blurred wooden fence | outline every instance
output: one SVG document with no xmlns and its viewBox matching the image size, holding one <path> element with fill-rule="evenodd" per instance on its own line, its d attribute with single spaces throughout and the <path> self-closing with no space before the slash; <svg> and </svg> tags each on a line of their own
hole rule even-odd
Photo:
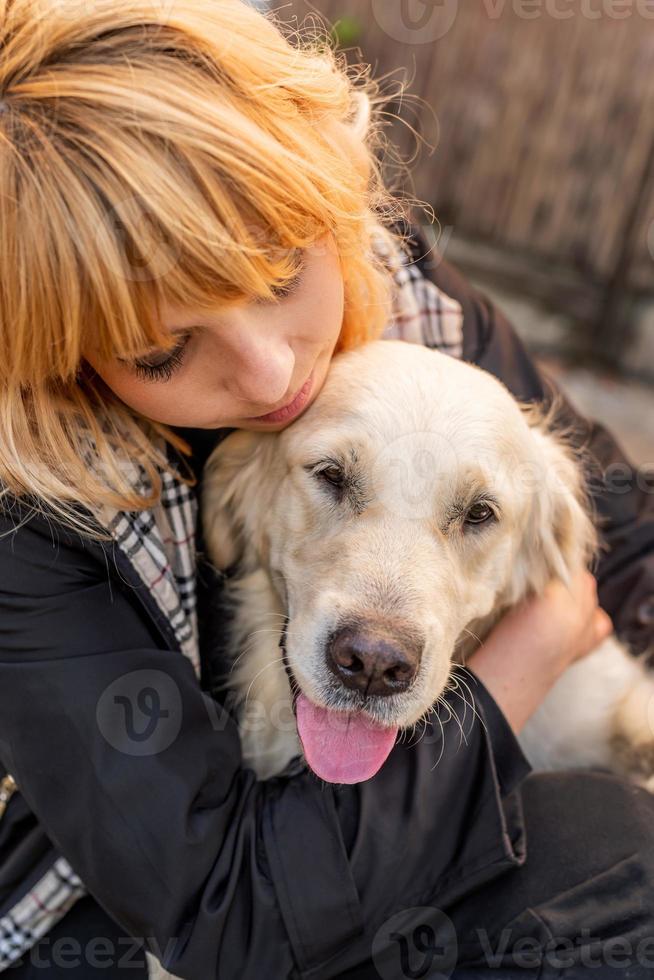
<svg viewBox="0 0 654 980">
<path fill-rule="evenodd" d="M 273 0 L 272 5 L 281 19 L 303 20 L 314 11 L 339 28 L 348 60 L 372 62 L 375 77 L 391 71 L 390 82 L 412 78 L 409 90 L 424 99 L 433 111 L 410 102 L 394 107 L 436 147 L 433 153 L 424 147 L 412 169 L 414 193 L 433 205 L 442 224 L 462 234 L 500 246 L 547 265 L 553 281 L 572 272 L 581 292 L 580 311 L 595 310 L 596 320 L 628 290 L 654 290 L 654 0 L 345 0 Z M 401 124 L 391 131 L 406 156 L 416 149 L 415 138 Z"/>
</svg>

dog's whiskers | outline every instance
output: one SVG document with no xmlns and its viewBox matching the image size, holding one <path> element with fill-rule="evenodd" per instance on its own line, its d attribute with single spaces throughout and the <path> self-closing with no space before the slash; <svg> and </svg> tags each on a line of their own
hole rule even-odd
<svg viewBox="0 0 654 980">
<path fill-rule="evenodd" d="M 250 652 L 256 644 L 256 639 L 245 646 L 234 660 L 231 665 L 229 673 L 232 674 L 244 656 Z M 276 633 L 281 637 L 281 631 L 270 630 L 270 632 Z M 254 635 L 248 633 L 248 637 Z M 256 631 L 260 633 L 264 631 Z"/>
<path fill-rule="evenodd" d="M 259 677 L 267 670 L 271 667 L 281 664 L 284 664 L 284 657 L 279 657 L 269 662 L 260 670 L 257 673 L 252 679 L 248 687 L 242 703 L 247 704 L 250 694 L 251 689 Z"/>
<path fill-rule="evenodd" d="M 434 714 L 439 724 L 441 732 L 441 749 L 438 758 L 432 767 L 430 771 L 434 770 L 440 762 L 443 756 L 445 748 L 445 732 L 442 720 L 438 711 L 431 712 Z M 444 703 L 442 695 L 441 693 L 434 704 L 438 705 Z"/>
<path fill-rule="evenodd" d="M 483 640 L 475 633 L 466 627 L 463 627 L 462 631 L 477 641 L 480 646 L 483 644 Z"/>
<path fill-rule="evenodd" d="M 288 636 L 295 636 L 295 631 L 286 627 L 286 629 L 281 629 L 274 627 L 263 627 L 256 630 L 250 631 L 247 635 L 246 639 L 255 638 L 242 649 L 231 664 L 230 673 L 232 673 L 242 659 L 256 644 L 256 637 L 261 634 L 268 633 L 276 636 L 279 640 L 284 633 Z"/>
<path fill-rule="evenodd" d="M 456 672 L 460 670 L 465 671 L 468 669 L 461 665 L 454 665 L 451 671 L 446 690 L 450 690 L 464 702 L 464 722 L 468 706 L 472 710 L 473 716 L 473 724 L 475 717 L 483 728 L 487 733 L 487 727 L 483 718 L 477 710 L 474 700 L 474 696 L 470 687 L 464 678 Z M 469 695 L 469 700 L 459 691 L 463 690 Z M 467 672 L 472 680 L 476 680 L 469 670 Z"/>
</svg>

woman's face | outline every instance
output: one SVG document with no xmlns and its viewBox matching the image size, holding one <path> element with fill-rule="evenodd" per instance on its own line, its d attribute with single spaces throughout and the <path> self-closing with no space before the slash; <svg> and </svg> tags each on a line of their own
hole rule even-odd
<svg viewBox="0 0 654 980">
<path fill-rule="evenodd" d="M 341 330 L 344 301 L 343 279 L 333 237 L 330 233 L 302 252 L 302 270 L 288 294 L 274 302 L 251 302 L 237 309 L 213 313 L 166 306 L 161 313 L 166 328 L 180 337 L 180 345 L 169 354 L 153 351 L 143 355 L 136 364 L 116 358 L 103 362 L 90 350 L 85 359 L 120 399 L 149 419 L 175 426 L 206 428 L 230 427 L 262 431 L 278 431 L 299 415 L 316 397 L 325 380 L 331 358 Z M 292 403 L 287 412 L 276 412 Z M 259 418 L 274 412 L 272 419 Z"/>
</svg>

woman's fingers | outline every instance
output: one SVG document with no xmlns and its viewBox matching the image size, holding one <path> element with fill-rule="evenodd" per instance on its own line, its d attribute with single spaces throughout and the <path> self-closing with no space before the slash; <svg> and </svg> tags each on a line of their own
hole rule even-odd
<svg viewBox="0 0 654 980">
<path fill-rule="evenodd" d="M 576 640 L 572 646 L 572 661 L 580 659 L 590 653 L 613 632 L 613 624 L 611 618 L 599 605 L 597 582 L 593 574 L 586 570 L 576 576 L 571 589 L 572 596 L 568 601 L 579 602 L 577 613 L 581 625 Z"/>
</svg>

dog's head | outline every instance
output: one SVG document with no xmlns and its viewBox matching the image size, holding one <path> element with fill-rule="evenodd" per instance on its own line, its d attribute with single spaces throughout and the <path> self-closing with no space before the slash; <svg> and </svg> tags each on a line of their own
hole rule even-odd
<svg viewBox="0 0 654 980">
<path fill-rule="evenodd" d="M 217 448 L 206 467 L 203 494 L 205 534 L 211 559 L 222 568 L 239 563 L 246 572 L 264 566 L 288 613 L 286 658 L 300 694 L 297 703 L 298 727 L 308 760 L 319 773 L 335 781 L 355 781 L 373 774 L 391 749 L 397 729 L 414 725 L 441 695 L 468 637 L 486 632 L 499 612 L 558 577 L 565 580 L 586 564 L 595 547 L 594 528 L 588 517 L 580 468 L 570 452 L 534 407 L 520 405 L 500 382 L 483 370 L 427 348 L 398 341 L 377 341 L 334 358 L 327 381 L 313 405 L 293 424 L 278 434 L 235 432 Z"/>
</svg>

